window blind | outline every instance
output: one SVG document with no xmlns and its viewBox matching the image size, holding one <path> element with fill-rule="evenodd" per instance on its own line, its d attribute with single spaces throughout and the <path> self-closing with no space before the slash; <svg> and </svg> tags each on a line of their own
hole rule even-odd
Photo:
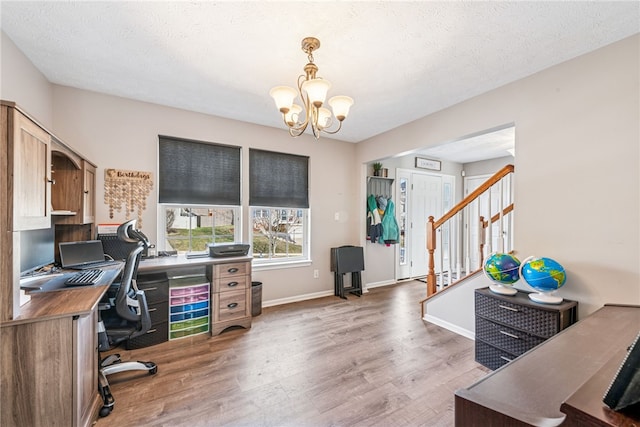
<svg viewBox="0 0 640 427">
<path fill-rule="evenodd" d="M 240 205 L 241 185 L 241 158 L 240 147 L 203 142 L 159 135 L 159 168 L 158 172 L 159 190 L 159 203 L 199 204 L 208 205 Z"/>
<path fill-rule="evenodd" d="M 309 157 L 254 149 L 250 149 L 249 153 L 250 197 L 250 205 L 255 206 L 298 208 L 309 208 L 308 193 L 308 165 Z"/>
</svg>

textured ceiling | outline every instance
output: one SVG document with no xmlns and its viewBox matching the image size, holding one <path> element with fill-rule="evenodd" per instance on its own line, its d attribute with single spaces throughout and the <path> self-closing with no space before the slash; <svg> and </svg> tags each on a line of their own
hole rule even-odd
<svg viewBox="0 0 640 427">
<path fill-rule="evenodd" d="M 52 83 L 155 103 L 280 128 L 282 121 L 268 93 L 273 85 L 293 85 L 307 60 L 299 45 L 304 36 L 317 36 L 323 45 L 314 55 L 321 76 L 334 83 L 330 95 L 343 94 L 352 96 L 356 102 L 337 139 L 358 142 L 490 90 L 631 35 L 640 31 L 640 2 L 620 2 L 395 2 L 268 2 L 23 2 L 1 1 L 1 28 Z"/>
</svg>

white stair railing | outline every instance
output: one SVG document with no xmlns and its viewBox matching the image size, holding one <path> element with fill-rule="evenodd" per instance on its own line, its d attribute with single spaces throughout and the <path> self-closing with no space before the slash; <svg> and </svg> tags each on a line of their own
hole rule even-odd
<svg viewBox="0 0 640 427">
<path fill-rule="evenodd" d="M 427 297 L 455 283 L 481 269 L 485 257 L 494 251 L 507 252 L 512 251 L 513 227 L 512 179 L 514 171 L 513 165 L 507 165 L 491 177 L 437 221 L 430 215 L 427 224 L 427 246 L 428 256 Z"/>
</svg>

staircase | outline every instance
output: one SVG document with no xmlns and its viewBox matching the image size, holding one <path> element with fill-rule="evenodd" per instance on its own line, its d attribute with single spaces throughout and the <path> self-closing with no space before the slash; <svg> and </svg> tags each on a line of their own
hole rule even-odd
<svg viewBox="0 0 640 427">
<path fill-rule="evenodd" d="M 431 215 L 428 220 L 426 236 L 428 256 L 428 273 L 426 279 L 426 297 L 420 301 L 423 319 L 425 314 L 425 302 L 443 292 L 461 284 L 481 270 L 485 257 L 493 252 L 513 252 L 513 219 L 514 215 L 513 188 L 514 165 L 507 165 L 497 172 L 450 210 L 437 220 Z"/>
</svg>

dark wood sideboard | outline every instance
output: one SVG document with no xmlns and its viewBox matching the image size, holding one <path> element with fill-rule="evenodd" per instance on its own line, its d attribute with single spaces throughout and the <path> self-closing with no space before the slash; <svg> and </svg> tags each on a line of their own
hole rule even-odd
<svg viewBox="0 0 640 427">
<path fill-rule="evenodd" d="M 455 392 L 455 426 L 495 426 L 575 426 L 640 425 L 640 413 L 619 413 L 609 410 L 602 402 L 602 398 L 626 352 L 640 330 L 640 306 L 606 305 L 594 313 L 468 387 Z"/>
</svg>

